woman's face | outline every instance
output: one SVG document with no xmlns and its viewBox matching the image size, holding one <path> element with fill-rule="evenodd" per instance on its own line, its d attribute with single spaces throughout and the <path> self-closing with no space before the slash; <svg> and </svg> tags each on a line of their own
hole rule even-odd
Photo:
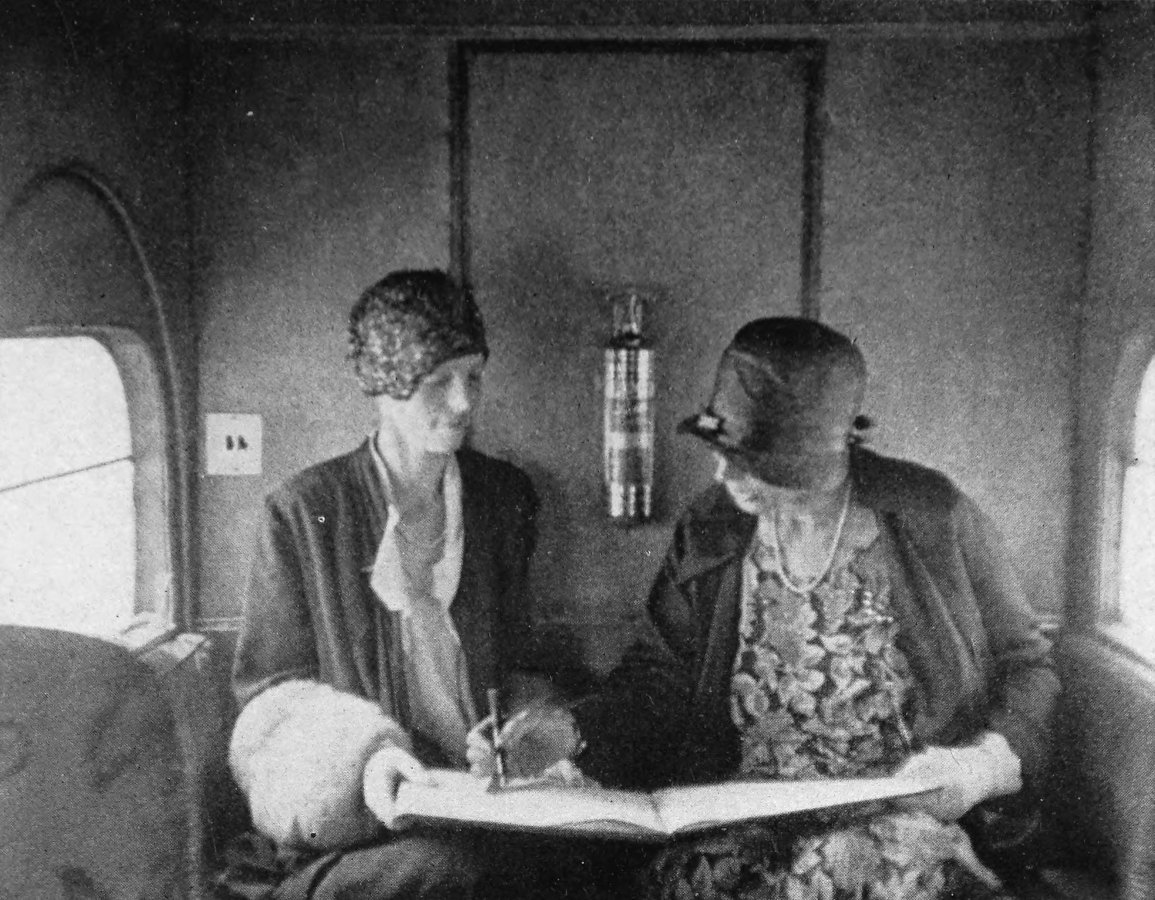
<svg viewBox="0 0 1155 900">
<path fill-rule="evenodd" d="M 414 393 L 407 400 L 397 400 L 384 395 L 377 399 L 383 426 L 389 426 L 394 435 L 411 450 L 428 453 L 447 454 L 455 452 L 461 447 L 472 424 L 474 410 L 480 399 L 485 358 L 480 353 L 448 360 L 420 380 Z"/>
</svg>

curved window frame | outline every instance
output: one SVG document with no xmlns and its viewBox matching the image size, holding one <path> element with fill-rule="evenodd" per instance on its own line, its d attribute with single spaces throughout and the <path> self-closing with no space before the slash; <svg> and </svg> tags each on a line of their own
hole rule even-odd
<svg viewBox="0 0 1155 900">
<path fill-rule="evenodd" d="M 1132 333 L 1124 341 L 1114 376 L 1105 417 L 1100 457 L 1100 488 L 1101 504 L 1097 594 L 1098 604 L 1093 617 L 1097 631 L 1138 658 L 1155 666 L 1155 602 L 1150 611 L 1150 622 L 1145 632 L 1126 620 L 1122 606 L 1124 517 L 1125 492 L 1128 472 L 1139 463 L 1135 453 L 1136 424 L 1144 381 L 1150 371 L 1155 375 L 1155 332 Z"/>
<path fill-rule="evenodd" d="M 111 628 L 103 636 L 142 650 L 170 637 L 178 628 L 174 515 L 175 468 L 167 450 L 173 443 L 166 381 L 159 358 L 146 340 L 132 329 L 116 326 L 36 326 L 0 333 L 0 339 L 40 339 L 86 337 L 96 340 L 107 350 L 117 368 L 127 402 L 133 466 L 133 496 L 135 515 L 135 572 L 132 617 L 127 627 Z"/>
</svg>

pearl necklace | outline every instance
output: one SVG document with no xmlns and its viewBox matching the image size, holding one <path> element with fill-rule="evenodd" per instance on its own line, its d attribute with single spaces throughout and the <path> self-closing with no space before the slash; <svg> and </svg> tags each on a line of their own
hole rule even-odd
<svg viewBox="0 0 1155 900">
<path fill-rule="evenodd" d="M 774 571 L 788 590 L 805 596 L 825 580 L 833 566 L 850 508 L 851 491 L 849 483 L 845 488 L 843 501 L 833 540 L 824 564 L 819 574 L 805 583 L 799 584 L 788 575 L 785 569 L 785 555 L 780 543 L 778 524 L 778 509 L 776 508 L 770 523 L 774 554 L 773 559 Z"/>
</svg>

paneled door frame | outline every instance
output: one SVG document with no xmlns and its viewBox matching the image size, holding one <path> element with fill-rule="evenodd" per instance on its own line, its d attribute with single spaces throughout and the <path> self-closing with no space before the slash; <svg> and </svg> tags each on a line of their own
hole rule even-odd
<svg viewBox="0 0 1155 900">
<path fill-rule="evenodd" d="M 741 52 L 771 52 L 795 55 L 802 67 L 805 95 L 801 199 L 800 296 L 800 315 L 816 319 L 820 317 L 822 225 L 822 203 L 826 45 L 820 40 L 785 41 L 771 40 L 577 40 L 462 40 L 453 45 L 449 63 L 450 133 L 450 267 L 455 276 L 468 282 L 471 272 L 471 236 L 468 210 L 470 189 L 469 80 L 471 63 L 479 54 L 575 53 L 676 53 L 709 54 Z"/>
</svg>

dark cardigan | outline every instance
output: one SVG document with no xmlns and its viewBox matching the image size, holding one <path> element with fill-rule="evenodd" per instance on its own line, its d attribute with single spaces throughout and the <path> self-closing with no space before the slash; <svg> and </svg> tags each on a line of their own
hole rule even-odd
<svg viewBox="0 0 1155 900">
<path fill-rule="evenodd" d="M 241 707 L 267 687 L 288 679 L 313 679 L 380 703 L 382 710 L 408 729 L 410 722 L 396 614 L 386 610 L 373 593 L 369 581 L 388 512 L 368 441 L 354 451 L 308 468 L 268 496 L 245 602 L 244 622 L 234 663 L 233 686 Z M 484 710 L 486 687 L 507 684 L 514 669 L 533 666 L 525 652 L 529 647 L 528 567 L 534 544 L 537 497 L 528 477 L 516 467 L 467 449 L 457 454 L 462 480 L 464 544 L 461 580 L 450 611 L 463 645 L 476 707 Z"/>
<path fill-rule="evenodd" d="M 958 745 L 987 728 L 1003 734 L 1022 761 L 1025 779 L 1039 774 L 1047 754 L 1051 714 L 1059 688 L 1046 641 L 990 522 L 944 475 L 920 466 L 856 449 L 851 469 L 857 501 L 875 512 L 897 551 L 891 574 L 893 603 L 902 628 L 900 646 L 909 658 L 927 703 L 914 723 L 915 737 L 928 744 Z M 731 777 L 739 762 L 739 735 L 729 716 L 729 682 L 737 648 L 743 562 L 757 519 L 738 510 L 720 485 L 700 494 L 677 524 L 671 545 L 651 591 L 643 632 L 598 695 L 581 704 L 575 712 L 589 748 L 580 760 L 583 770 L 606 783 L 642 787 Z"/>
</svg>

